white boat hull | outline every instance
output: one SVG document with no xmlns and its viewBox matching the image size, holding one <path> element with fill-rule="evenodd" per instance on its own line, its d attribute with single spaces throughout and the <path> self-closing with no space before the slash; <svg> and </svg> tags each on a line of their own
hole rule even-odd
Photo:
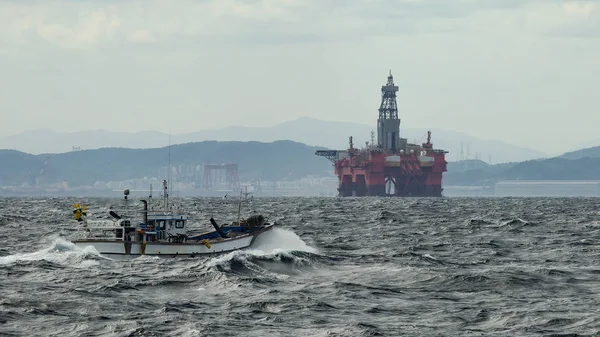
<svg viewBox="0 0 600 337">
<path fill-rule="evenodd" d="M 77 240 L 71 241 L 77 246 L 82 248 L 91 246 L 102 255 L 109 257 L 125 256 L 132 257 L 138 257 L 142 255 L 164 257 L 192 257 L 200 255 L 206 255 L 224 253 L 249 247 L 258 235 L 265 231 L 263 231 L 247 235 L 231 238 L 213 240 L 209 240 L 209 247 L 201 242 L 172 243 L 170 242 L 128 242 L 120 240 Z"/>
</svg>

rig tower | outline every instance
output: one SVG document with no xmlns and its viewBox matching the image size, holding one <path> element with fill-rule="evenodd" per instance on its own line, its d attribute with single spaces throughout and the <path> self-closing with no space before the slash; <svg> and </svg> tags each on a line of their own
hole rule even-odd
<svg viewBox="0 0 600 337">
<path fill-rule="evenodd" d="M 396 92 L 398 92 L 398 86 L 394 86 L 393 77 L 390 70 L 386 85 L 381 87 L 382 99 L 379 111 L 379 117 L 377 122 L 378 145 L 382 147 L 386 151 L 395 152 L 400 143 L 400 120 L 398 116 L 398 112 L 396 98 Z"/>
</svg>

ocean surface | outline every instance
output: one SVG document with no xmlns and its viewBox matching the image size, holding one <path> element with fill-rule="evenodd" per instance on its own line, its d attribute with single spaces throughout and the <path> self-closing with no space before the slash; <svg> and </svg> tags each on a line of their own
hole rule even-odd
<svg viewBox="0 0 600 337">
<path fill-rule="evenodd" d="M 408 198 L 256 198 L 256 209 L 279 223 L 279 228 L 260 237 L 254 249 L 209 257 L 165 259 L 146 257 L 121 262 L 100 256 L 92 249 L 78 249 L 68 241 L 76 225 L 71 212 L 75 199 L 59 198 L 0 198 L 0 226 L 3 236 L 0 246 L 0 336 L 591 336 L 600 334 L 600 203 L 595 198 L 448 198 L 430 199 Z M 174 201 L 190 208 L 197 228 L 210 228 L 208 220 L 212 215 L 220 223 L 229 222 L 237 217 L 237 203 L 220 199 L 185 198 Z M 81 199 L 96 215 L 108 218 L 108 206 L 120 204 L 120 199 Z"/>
</svg>

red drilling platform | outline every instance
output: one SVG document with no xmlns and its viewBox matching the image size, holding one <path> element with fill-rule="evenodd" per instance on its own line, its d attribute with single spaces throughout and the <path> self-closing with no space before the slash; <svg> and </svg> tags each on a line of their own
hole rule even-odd
<svg viewBox="0 0 600 337">
<path fill-rule="evenodd" d="M 335 172 L 339 179 L 339 196 L 397 196 L 442 197 L 442 173 L 446 171 L 446 164 L 445 155 L 447 151 L 433 148 L 431 141 L 431 132 L 427 132 L 427 142 L 420 145 L 408 143 L 406 138 L 400 138 L 400 121 L 395 97 L 399 87 L 394 84 L 391 70 L 386 83 L 381 89 L 382 96 L 377 127 L 377 143 L 375 144 L 374 133 L 370 134 L 372 139 L 363 149 L 356 149 L 350 136 L 350 147 L 346 151 L 336 150 L 318 150 L 315 155 L 323 156 L 331 160 L 335 167 Z"/>
</svg>

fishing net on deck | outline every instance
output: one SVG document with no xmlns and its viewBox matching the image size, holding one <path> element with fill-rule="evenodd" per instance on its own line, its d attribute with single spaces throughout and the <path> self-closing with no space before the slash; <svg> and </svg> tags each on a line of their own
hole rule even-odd
<svg viewBox="0 0 600 337">
<path fill-rule="evenodd" d="M 265 220 L 264 216 L 259 214 L 260 215 L 253 215 L 249 217 L 246 221 L 246 226 L 251 229 L 258 228 L 264 225 L 265 224 Z"/>
</svg>

